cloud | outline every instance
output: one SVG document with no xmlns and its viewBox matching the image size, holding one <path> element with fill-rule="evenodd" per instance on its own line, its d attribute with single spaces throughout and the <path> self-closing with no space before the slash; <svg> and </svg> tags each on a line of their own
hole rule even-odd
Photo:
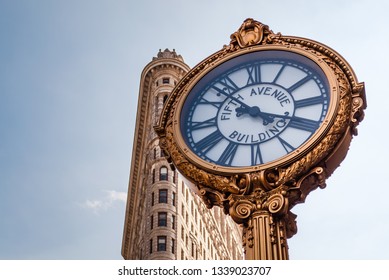
<svg viewBox="0 0 389 280">
<path fill-rule="evenodd" d="M 80 205 L 84 208 L 92 210 L 93 212 L 97 214 L 101 211 L 105 211 L 112 207 L 117 203 L 126 203 L 127 199 L 127 193 L 123 192 L 119 192 L 112 190 L 111 190 L 102 191 L 106 194 L 101 198 L 99 199 L 88 199 Z"/>
<path fill-rule="evenodd" d="M 109 199 L 112 202 L 117 201 L 121 201 L 125 203 L 126 203 L 127 199 L 127 193 L 125 192 L 119 192 L 115 191 L 111 190 L 113 191 L 105 191 L 108 193 Z"/>
</svg>

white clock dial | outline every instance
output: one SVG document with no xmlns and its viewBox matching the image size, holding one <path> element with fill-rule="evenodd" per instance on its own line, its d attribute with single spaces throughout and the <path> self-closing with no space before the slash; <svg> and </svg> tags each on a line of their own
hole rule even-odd
<svg viewBox="0 0 389 280">
<path fill-rule="evenodd" d="M 181 117 L 181 132 L 187 145 L 197 156 L 206 161 L 225 167 L 244 167 L 260 165 L 282 158 L 300 147 L 317 131 L 327 114 L 329 101 L 328 81 L 321 68 L 308 59 L 300 55 L 282 51 L 265 51 L 242 55 L 223 63 L 207 74 L 197 83 L 185 101 Z"/>
</svg>

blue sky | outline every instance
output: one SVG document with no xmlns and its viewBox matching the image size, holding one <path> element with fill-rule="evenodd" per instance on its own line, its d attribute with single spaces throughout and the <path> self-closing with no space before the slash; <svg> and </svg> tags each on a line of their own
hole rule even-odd
<svg viewBox="0 0 389 280">
<path fill-rule="evenodd" d="M 229 42 L 229 35 L 237 30 L 245 18 L 252 17 L 268 25 L 275 32 L 314 39 L 331 47 L 344 56 L 353 67 L 360 81 L 365 81 L 368 106 L 365 119 L 359 127 L 359 136 L 353 140 L 348 156 L 327 183 L 327 189 L 314 191 L 304 204 L 295 207 L 299 231 L 289 242 L 291 259 L 389 259 L 389 245 L 385 241 L 389 233 L 387 198 L 389 194 L 384 174 L 388 155 L 385 120 L 389 98 L 386 82 L 389 57 L 385 49 L 388 44 L 385 28 L 389 25 L 387 1 L 261 1 L 188 1 L 168 0 L 122 1 L 82 0 L 56 1 L 0 0 L 0 225 L 0 259 L 121 259 L 120 252 L 140 75 L 143 68 L 160 49 L 174 48 L 191 67 Z"/>
</svg>

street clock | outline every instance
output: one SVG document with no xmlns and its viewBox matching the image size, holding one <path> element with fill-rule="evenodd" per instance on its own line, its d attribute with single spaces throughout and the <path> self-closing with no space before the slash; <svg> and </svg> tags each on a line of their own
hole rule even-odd
<svg viewBox="0 0 389 280">
<path fill-rule="evenodd" d="M 342 56 L 327 46 L 309 39 L 273 33 L 268 26 L 248 18 L 237 31 L 231 35 L 230 43 L 195 66 L 177 85 L 167 100 L 158 124 L 155 129 L 160 138 L 160 144 L 172 165 L 197 187 L 196 191 L 200 194 L 208 207 L 219 206 L 237 222 L 244 225 L 244 242 L 247 258 L 262 259 L 287 259 L 286 239 L 296 233 L 295 215 L 289 211 L 295 205 L 304 201 L 309 192 L 325 185 L 325 179 L 331 175 L 345 157 L 352 138 L 357 132 L 356 127 L 363 118 L 366 105 L 364 83 L 359 83 L 352 69 Z M 272 243 L 263 249 L 257 246 Z"/>
</svg>

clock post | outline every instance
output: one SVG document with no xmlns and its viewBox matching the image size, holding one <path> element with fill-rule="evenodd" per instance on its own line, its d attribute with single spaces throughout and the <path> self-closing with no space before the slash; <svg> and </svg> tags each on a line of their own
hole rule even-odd
<svg viewBox="0 0 389 280">
<path fill-rule="evenodd" d="M 324 169 L 321 167 L 317 167 L 301 178 L 298 182 L 293 181 L 289 184 L 280 184 L 276 185 L 279 179 L 275 173 L 260 172 L 245 178 L 241 178 L 240 187 L 247 190 L 252 189 L 245 195 L 231 194 L 227 197 L 229 213 L 235 222 L 243 225 L 243 245 L 245 249 L 245 255 L 246 259 L 259 260 L 285 260 L 289 258 L 288 251 L 287 239 L 292 237 L 297 232 L 296 217 L 290 210 L 295 204 L 303 202 L 305 198 L 310 192 L 318 187 L 325 187 Z"/>
<path fill-rule="evenodd" d="M 237 223 L 243 226 L 242 238 L 246 259 L 279 260 L 288 259 L 287 239 L 297 233 L 296 216 L 290 211 L 297 203 L 303 203 L 310 192 L 316 189 L 325 187 L 325 181 L 345 158 L 353 136 L 357 135 L 357 125 L 363 120 L 366 103 L 364 83 L 359 83 L 353 70 L 344 58 L 327 46 L 309 39 L 273 33 L 268 26 L 252 19 L 246 19 L 238 30 L 232 34 L 230 43 L 198 64 L 178 83 L 166 102 L 158 124 L 155 128 L 168 161 L 196 186 L 195 190 L 202 198 L 207 207 L 219 206 Z"/>
</svg>

